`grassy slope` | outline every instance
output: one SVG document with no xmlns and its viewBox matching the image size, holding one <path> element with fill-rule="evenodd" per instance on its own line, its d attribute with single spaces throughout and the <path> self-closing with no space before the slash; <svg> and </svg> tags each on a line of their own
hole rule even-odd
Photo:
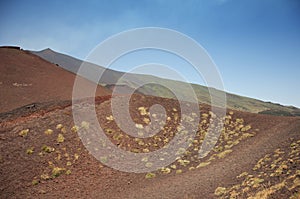
<svg viewBox="0 0 300 199">
<path fill-rule="evenodd" d="M 295 115 L 300 116 L 300 110 L 294 107 L 286 106 L 269 102 L 265 102 L 260 100 L 255 99 L 236 95 L 230 93 L 226 93 L 227 107 L 231 109 L 249 112 L 256 113 L 261 113 L 265 114 L 278 115 L 291 116 Z M 181 92 L 188 92 L 186 88 L 187 84 L 186 83 L 172 80 L 168 80 L 154 77 L 152 77 L 158 84 L 154 85 L 154 84 L 140 88 L 139 92 L 146 94 L 170 98 L 174 98 L 174 94 L 168 89 L 164 87 L 159 85 L 160 84 L 164 85 L 165 83 L 176 85 L 175 87 L 179 89 Z M 191 84 L 197 96 L 199 101 L 210 105 L 210 95 L 207 87 L 195 84 Z M 144 76 L 136 75 L 136 78 L 145 78 Z M 186 93 L 187 96 L 190 93 Z"/>
</svg>

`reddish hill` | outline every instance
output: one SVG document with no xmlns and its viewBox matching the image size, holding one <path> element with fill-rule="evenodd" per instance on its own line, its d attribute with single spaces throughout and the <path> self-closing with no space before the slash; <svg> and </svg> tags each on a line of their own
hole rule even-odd
<svg viewBox="0 0 300 199">
<path fill-rule="evenodd" d="M 207 105 L 199 104 L 201 113 L 193 109 L 187 101 L 186 107 L 191 107 L 187 113 L 182 114 L 177 100 L 136 94 L 131 96 L 129 108 L 131 118 L 121 118 L 123 127 L 128 127 L 130 119 L 134 120 L 137 132 L 151 133 L 151 129 L 146 126 L 153 121 L 153 129 L 160 129 L 156 135 L 146 138 L 137 138 L 130 136 L 118 126 L 111 109 L 110 93 L 102 87 L 98 87 L 97 95 L 106 95 L 96 98 L 95 109 L 98 121 L 109 141 L 122 150 L 144 155 L 164 147 L 178 134 L 191 141 L 185 150 L 180 149 L 167 152 L 164 157 L 174 154 L 177 156 L 175 161 L 164 167 L 149 173 L 127 173 L 105 166 L 107 162 L 114 161 L 116 154 L 102 154 L 101 163 L 93 157 L 82 142 L 89 143 L 96 152 L 102 146 L 111 149 L 102 139 L 93 139 L 97 132 L 93 122 L 83 121 L 76 127 L 73 120 L 71 101 L 61 99 L 71 99 L 73 84 L 75 76 L 51 64 L 28 52 L 15 48 L 0 48 L 0 91 L 1 95 L 0 112 L 0 198 L 152 198 L 189 198 L 193 199 L 204 198 L 300 198 L 300 117 L 280 117 L 234 111 L 227 111 L 223 126 L 219 119 Z M 217 141 L 212 151 L 204 159 L 199 159 L 198 150 L 207 136 L 210 142 Z M 159 126 L 165 120 L 160 113 L 150 115 L 149 110 L 154 104 L 159 104 L 165 108 L 167 117 L 165 125 Z M 121 166 L 141 165 L 148 168 L 153 166 L 152 161 L 143 157 L 134 164 L 130 160 Z M 223 129 L 219 137 L 207 134 L 210 121 L 216 121 L 215 126 Z M 77 105 L 86 115 L 90 115 L 89 110 L 94 109 L 88 101 Z M 119 112 L 127 108 L 117 100 L 127 96 L 117 96 L 116 107 Z M 196 132 L 195 137 L 188 137 L 190 124 Z M 35 106 L 29 109 L 23 106 L 35 102 Z M 192 123 L 197 116 L 201 117 L 200 123 Z"/>
<path fill-rule="evenodd" d="M 41 58 L 26 51 L 20 50 L 17 48 L 2 47 L 0 50 L 0 92 L 1 96 L 0 107 L 0 112 L 4 112 L 9 111 L 18 107 L 37 102 L 43 102 L 55 100 L 64 100 L 71 99 L 74 80 L 76 76 L 73 74 L 42 59 Z M 98 86 L 97 95 L 106 95 L 111 92 L 104 88 L 105 87 Z"/>
<path fill-rule="evenodd" d="M 127 173 L 112 169 L 99 162 L 86 150 L 76 132 L 80 129 L 95 129 L 86 122 L 75 128 L 72 116 L 71 102 L 47 104 L 36 107 L 34 114 L 28 114 L 28 109 L 21 108 L 10 113 L 0 114 L 0 198 L 138 198 L 190 198 L 194 199 L 203 198 L 265 198 L 299 198 L 300 184 L 300 161 L 299 157 L 300 147 L 300 117 L 280 117 L 229 111 L 226 116 L 225 127 L 213 151 L 204 159 L 197 159 L 197 152 L 208 127 L 205 121 L 209 121 L 214 117 L 208 106 L 201 105 L 201 121 L 193 143 L 179 159 L 166 167 L 150 173 Z M 176 119 L 178 104 L 174 100 L 147 96 L 133 95 L 130 106 L 130 113 L 136 123 L 145 125 L 149 118 L 142 110 L 147 110 L 154 104 L 160 104 L 165 107 L 167 113 L 171 118 L 160 132 L 152 138 L 140 139 L 135 139 L 119 129 L 111 115 L 111 102 L 108 96 L 98 98 L 95 109 L 100 123 L 110 141 L 122 149 L 138 153 L 146 153 L 157 149 L 163 146 L 171 140 L 178 124 Z M 191 121 L 195 114 L 192 110 L 189 115 L 181 115 L 184 120 Z M 82 104 L 82 110 L 88 110 L 89 104 Z M 140 163 L 151 166 L 147 160 L 142 159 Z M 154 116 L 159 122 L 160 115 Z M 111 157 L 108 155 L 105 161 L 109 161 Z"/>
</svg>

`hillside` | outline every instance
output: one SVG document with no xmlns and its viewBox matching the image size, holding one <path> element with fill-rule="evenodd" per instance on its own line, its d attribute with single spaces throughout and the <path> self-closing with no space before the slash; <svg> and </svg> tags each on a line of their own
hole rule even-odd
<svg viewBox="0 0 300 199">
<path fill-rule="evenodd" d="M 128 108 L 121 103 L 129 95 L 117 95 L 112 99 L 111 92 L 99 85 L 93 107 L 89 98 L 72 104 L 71 97 L 75 75 L 29 52 L 14 48 L 0 48 L 1 68 L 0 91 L 1 95 L 0 126 L 0 198 L 123 198 L 127 199 L 154 198 L 187 198 L 191 199 L 208 198 L 281 198 L 298 199 L 300 195 L 300 117 L 278 116 L 252 113 L 228 109 L 225 117 L 219 118 L 208 104 L 193 104 L 187 101 L 182 102 L 187 111 L 183 112 L 178 101 L 172 99 L 171 94 L 154 85 L 140 88 L 138 93 L 131 95 Z M 117 113 L 129 110 L 130 117 L 120 117 L 121 124 L 116 121 L 117 116 L 112 113 L 112 100 Z M 204 145 L 213 145 L 213 148 L 204 159 L 199 157 L 199 149 Z M 80 118 L 79 123 L 74 123 L 74 110 L 72 106 L 80 109 L 87 118 Z M 233 95 L 231 103 L 240 101 L 245 106 L 250 99 Z M 281 107 L 280 111 L 289 111 L 298 109 L 262 102 L 266 106 Z M 165 109 L 166 117 L 160 112 L 152 112 L 151 107 L 158 104 Z M 152 89 L 166 98 L 142 94 Z M 119 150 L 133 154 L 136 159 L 126 159 Z M 158 81 L 167 81 L 184 87 L 183 83 L 147 76 Z M 122 128 L 131 128 L 130 133 L 134 132 L 147 137 L 139 138 L 130 134 Z M 221 129 L 220 136 L 208 133 L 213 129 Z M 103 129 L 106 139 L 100 138 L 98 125 Z M 195 86 L 204 98 L 205 87 Z M 88 120 L 93 116 L 90 110 L 96 110 L 96 121 Z M 156 166 L 172 157 L 175 158 L 163 166 Z M 146 156 L 162 150 L 159 156 Z M 135 172 L 125 172 L 123 168 L 130 168 Z M 153 130 L 158 130 L 157 134 L 150 136 Z M 87 84 L 92 84 L 88 80 L 82 79 Z M 188 145 L 181 147 L 186 140 Z M 110 168 L 111 163 L 116 168 Z M 124 94 L 128 88 L 124 87 Z M 130 82 L 132 87 L 135 82 Z M 198 106 L 200 111 L 195 111 Z"/>
<path fill-rule="evenodd" d="M 188 85 L 183 82 L 159 78 L 150 75 L 132 74 L 129 73 L 126 78 L 122 80 L 120 87 L 125 87 L 125 89 L 121 89 L 122 93 L 126 93 L 132 88 L 138 88 L 137 92 L 139 93 L 161 97 L 174 98 L 174 94 L 164 87 L 159 85 L 173 85 L 184 94 L 189 95 L 186 88 Z M 236 95 L 230 93 L 226 93 L 227 99 L 227 107 L 231 109 L 249 112 L 254 113 L 258 113 L 274 115 L 293 116 L 300 116 L 300 109 L 293 107 L 282 106 L 282 105 L 269 102 L 265 102 L 260 100 Z M 32 51 L 35 54 L 52 63 L 54 63 L 63 68 L 75 74 L 83 61 L 72 57 L 56 52 L 50 49 L 46 49 L 41 51 L 36 52 Z M 113 86 L 124 73 L 117 71 L 109 69 L 105 70 L 105 68 L 98 66 L 94 64 L 90 64 L 90 67 L 97 71 L 105 71 L 102 79 L 98 82 L 102 85 L 110 89 L 115 87 Z M 210 96 L 208 90 L 208 88 L 200 85 L 192 84 L 192 88 L 193 87 L 198 98 L 199 102 L 210 104 Z M 137 87 L 138 83 L 147 81 L 155 82 L 155 84 L 146 85 L 140 88 Z"/>
<path fill-rule="evenodd" d="M 201 119 L 196 135 L 187 149 L 179 151 L 177 160 L 169 165 L 150 173 L 128 173 L 109 168 L 105 164 L 115 157 L 108 154 L 98 161 L 88 152 L 78 135 L 87 131 L 92 133 L 94 128 L 93 124 L 83 120 L 80 126 L 74 126 L 72 115 L 71 101 L 42 104 L 34 108 L 33 114 L 27 108 L 21 108 L 16 111 L 0 115 L 0 198 L 7 198 L 131 198 L 224 198 L 299 198 L 300 188 L 300 161 L 299 157 L 300 147 L 300 121 L 298 117 L 283 117 L 263 115 L 234 111 L 228 111 L 225 120 L 225 128 L 213 150 L 208 156 L 203 159 L 198 158 L 197 152 L 209 127 L 207 121 L 218 120 L 206 105 L 200 105 L 201 113 L 192 112 L 181 116 L 185 121 L 190 122 L 196 115 L 200 115 Z M 178 130 L 177 116 L 178 104 L 172 99 L 135 95 L 131 99 L 130 111 L 134 121 L 140 124 L 146 129 L 149 107 L 157 103 L 162 105 L 171 119 L 156 136 L 145 139 L 137 139 L 130 136 L 118 128 L 111 114 L 110 97 L 98 97 L 96 106 L 97 118 L 110 141 L 121 149 L 139 154 L 147 153 L 158 149 L 169 143 L 176 133 L 184 133 Z M 142 158 L 140 164 L 150 167 L 152 166 L 148 159 Z M 90 106 L 85 103 L 80 106 L 84 109 Z M 159 121 L 160 115 L 152 116 Z"/>
<path fill-rule="evenodd" d="M 31 104 L 56 100 L 68 100 L 72 99 L 72 93 L 74 81 L 76 76 L 74 74 L 67 71 L 27 51 L 24 51 L 17 48 L 12 48 L 2 47 L 0 50 L 0 91 L 1 95 L 0 108 L 0 112 L 4 112 L 12 110 L 19 107 Z M 97 95 L 106 95 L 110 93 L 108 89 L 98 86 Z M 88 80 L 84 80 L 86 83 L 91 84 Z"/>
</svg>

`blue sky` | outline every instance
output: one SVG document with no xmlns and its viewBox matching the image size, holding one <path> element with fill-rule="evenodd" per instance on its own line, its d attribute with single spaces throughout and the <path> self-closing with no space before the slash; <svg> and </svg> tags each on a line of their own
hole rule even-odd
<svg viewBox="0 0 300 199">
<path fill-rule="evenodd" d="M 0 45 L 18 45 L 25 49 L 40 50 L 48 47 L 60 52 L 84 59 L 93 48 L 106 38 L 114 34 L 133 28 L 147 27 L 151 26 L 169 28 L 183 33 L 194 39 L 206 49 L 218 67 L 222 77 L 226 91 L 237 94 L 288 105 L 300 106 L 300 1 L 296 0 L 207 0 L 165 1 L 161 0 L 137 1 L 117 1 L 113 0 L 105 1 L 92 0 L 88 1 L 69 0 L 63 1 L 56 0 L 42 1 L 23 0 L 17 1 L 0 1 Z M 202 83 L 201 79 L 197 77 L 178 61 L 175 68 L 190 78 L 189 81 Z M 123 66 L 129 63 L 128 61 L 121 64 L 115 64 L 113 68 L 125 71 L 129 69 Z M 149 60 L 142 56 L 137 56 L 145 58 L 133 63 L 134 64 Z"/>
</svg>

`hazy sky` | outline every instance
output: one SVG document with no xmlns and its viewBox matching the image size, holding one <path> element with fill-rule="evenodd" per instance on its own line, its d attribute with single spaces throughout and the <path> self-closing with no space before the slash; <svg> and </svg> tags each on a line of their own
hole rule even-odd
<svg viewBox="0 0 300 199">
<path fill-rule="evenodd" d="M 25 49 L 40 50 L 48 47 L 60 52 L 84 59 L 93 48 L 109 36 L 129 29 L 152 26 L 174 29 L 183 33 L 194 39 L 206 49 L 218 67 L 223 79 L 225 90 L 233 93 L 288 105 L 300 106 L 300 1 L 296 0 L 189 0 L 182 1 L 168 0 L 131 1 L 127 0 L 121 1 L 110 0 L 106 1 L 91 0 L 86 2 L 73 0 L 65 1 L 56 0 L 40 1 L 24 0 L 16 1 L 0 1 L 0 45 L 18 45 Z M 186 67 L 177 65 L 175 69 L 190 77 L 189 81 L 202 83 Z M 113 66 L 116 69 L 125 71 L 129 68 L 123 67 L 126 60 L 122 64 Z M 137 56 L 144 59 L 137 60 L 134 64 L 148 61 L 147 57 Z M 155 53 L 149 52 L 151 58 L 155 57 Z M 164 59 L 169 59 L 166 54 Z M 175 58 L 170 63 L 174 62 Z"/>
</svg>

